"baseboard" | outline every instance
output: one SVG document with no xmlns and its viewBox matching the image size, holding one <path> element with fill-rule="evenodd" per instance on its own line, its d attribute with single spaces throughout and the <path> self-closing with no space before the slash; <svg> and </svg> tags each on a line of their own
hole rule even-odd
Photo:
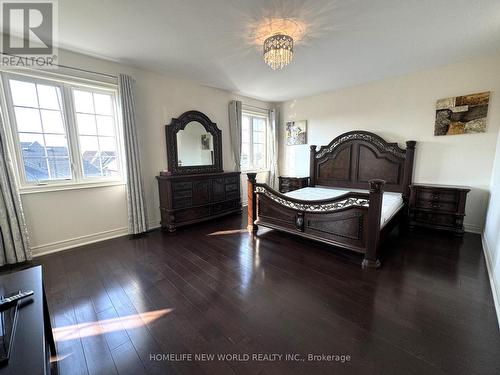
<svg viewBox="0 0 500 375">
<path fill-rule="evenodd" d="M 491 262 L 490 253 L 490 248 L 486 239 L 483 232 L 481 237 L 482 241 L 483 250 L 486 262 L 488 274 L 494 302 L 495 307 L 497 315 L 497 319 L 499 326 L 500 330 L 500 286 L 496 286 L 495 279 L 493 273 L 493 266 Z"/>
<path fill-rule="evenodd" d="M 161 227 L 161 220 L 159 219 L 155 219 L 153 220 L 149 220 L 148 223 L 148 230 L 153 230 L 157 229 Z"/>
<path fill-rule="evenodd" d="M 102 241 L 127 235 L 128 233 L 128 228 L 120 228 L 116 229 L 95 233 L 88 235 L 80 236 L 68 239 L 45 244 L 31 247 L 31 249 L 34 257 L 45 255 L 68 249 L 85 245 Z"/>
<path fill-rule="evenodd" d="M 118 228 L 116 229 L 110 230 L 72 238 L 36 246 L 31 247 L 33 257 L 37 257 L 81 246 L 111 239 L 128 235 L 128 228 Z M 161 227 L 159 219 L 149 220 L 148 230 L 154 230 Z"/>
<path fill-rule="evenodd" d="M 473 233 L 478 234 L 482 234 L 483 230 L 482 226 L 480 226 L 472 224 L 464 223 L 464 228 L 465 232 Z"/>
</svg>

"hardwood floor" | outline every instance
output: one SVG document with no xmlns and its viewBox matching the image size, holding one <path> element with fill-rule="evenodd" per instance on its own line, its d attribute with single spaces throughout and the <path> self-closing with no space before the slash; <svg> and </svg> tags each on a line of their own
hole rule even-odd
<svg viewBox="0 0 500 375">
<path fill-rule="evenodd" d="M 237 215 L 170 233 L 156 232 L 132 240 L 122 238 L 38 258 L 34 261 L 43 265 L 45 285 L 58 348 L 59 374 L 302 374 L 306 372 L 317 374 L 498 374 L 500 370 L 500 335 L 479 235 L 466 234 L 463 239 L 432 232 L 419 232 L 391 237 L 384 247 L 382 270 L 362 271 L 359 266 L 360 259 L 326 246 L 277 232 L 260 229 L 256 238 L 245 232 L 245 219 Z M 349 361 L 322 360 L 308 361 L 308 354 L 333 354 L 350 356 Z M 300 354 L 300 358 L 259 361 L 252 354 Z M 194 354 L 234 354 L 233 360 L 195 360 Z M 190 352 L 194 358 L 182 360 Z"/>
</svg>

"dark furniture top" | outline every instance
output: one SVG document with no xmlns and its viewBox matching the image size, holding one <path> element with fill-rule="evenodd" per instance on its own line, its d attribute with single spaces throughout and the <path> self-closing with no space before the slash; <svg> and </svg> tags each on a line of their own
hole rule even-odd
<svg viewBox="0 0 500 375">
<path fill-rule="evenodd" d="M 309 184 L 309 177 L 294 177 L 280 176 L 279 178 L 278 176 L 279 182 L 279 190 L 281 193 L 285 193 L 303 188 L 308 186 Z"/>
<path fill-rule="evenodd" d="M 173 118 L 171 124 L 166 126 L 166 140 L 168 163 L 168 169 L 173 174 L 189 174 L 223 172 L 222 157 L 222 138 L 221 131 L 206 115 L 198 111 L 192 110 L 184 113 L 178 118 Z M 212 137 L 213 149 L 212 164 L 200 165 L 179 165 L 179 152 L 177 138 L 178 132 L 184 130 L 189 123 L 200 123 Z"/>
<path fill-rule="evenodd" d="M 221 172 L 219 173 L 185 175 L 157 176 L 160 197 L 161 223 L 162 228 L 172 231 L 181 226 L 211 219 L 236 212 L 241 212 L 240 183 L 240 172 Z"/>
<path fill-rule="evenodd" d="M 327 145 L 317 150 L 315 145 L 310 145 L 310 186 L 316 185 L 345 188 L 362 189 L 368 189 L 368 182 L 373 179 L 380 179 L 385 181 L 384 190 L 392 192 L 402 192 L 406 201 L 409 196 L 409 186 L 412 180 L 414 156 L 416 141 L 406 141 L 406 150 L 399 147 L 397 143 L 389 143 L 376 134 L 364 131 L 351 131 L 335 138 Z"/>
<path fill-rule="evenodd" d="M 49 344 L 53 346 L 53 340 L 50 329 L 50 320 L 43 291 L 42 276 L 42 272 L 41 265 L 24 270 L 0 276 L 0 285 L 2 289 L 2 294 L 6 294 L 20 290 L 33 290 L 32 303 L 27 304 L 18 310 L 18 318 L 16 330 L 13 343 L 12 352 L 8 364 L 4 367 L 0 368 L 0 374 L 28 374 L 32 375 L 41 374 L 46 374 L 50 372 L 50 367 L 47 360 L 49 357 Z"/>
<path fill-rule="evenodd" d="M 417 226 L 422 226 L 430 228 L 450 231 L 460 236 L 464 234 L 464 228 L 463 224 L 465 213 L 466 197 L 471 188 L 463 186 L 440 185 L 428 184 L 412 184 L 410 187 L 411 192 L 409 206 L 409 222 L 410 228 Z"/>
</svg>

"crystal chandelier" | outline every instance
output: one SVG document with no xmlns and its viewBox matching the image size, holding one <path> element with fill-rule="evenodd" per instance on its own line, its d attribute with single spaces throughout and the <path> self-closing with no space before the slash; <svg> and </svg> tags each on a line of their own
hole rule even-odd
<svg viewBox="0 0 500 375">
<path fill-rule="evenodd" d="M 264 61 L 274 70 L 281 69 L 285 66 L 291 62 L 293 55 L 293 46 L 294 42 L 292 37 L 284 34 L 277 34 L 266 38 L 263 45 L 263 49 Z"/>
</svg>

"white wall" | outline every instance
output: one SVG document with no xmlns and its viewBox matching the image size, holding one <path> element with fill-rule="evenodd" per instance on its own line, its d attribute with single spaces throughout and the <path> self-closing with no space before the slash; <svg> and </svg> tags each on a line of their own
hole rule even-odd
<svg viewBox="0 0 500 375">
<path fill-rule="evenodd" d="M 485 255 L 488 267 L 494 300 L 500 324 L 500 134 L 499 134 L 491 184 L 491 193 L 483 237 L 483 246 L 485 251 Z"/>
<path fill-rule="evenodd" d="M 343 132 L 357 129 L 371 131 L 390 141 L 398 142 L 403 147 L 406 140 L 418 140 L 415 163 L 414 182 L 421 182 L 466 185 L 471 186 L 472 190 L 468 197 L 465 222 L 467 230 L 478 232 L 483 228 L 500 117 L 500 57 L 483 59 L 383 80 L 310 97 L 285 102 L 282 106 L 282 122 L 280 128 L 280 163 L 281 175 L 309 176 L 309 146 L 285 146 L 284 123 L 291 120 L 308 120 L 308 144 L 324 145 Z M 487 133 L 436 137 L 433 134 L 436 99 L 491 90 Z"/>
<path fill-rule="evenodd" d="M 177 117 L 187 110 L 198 110 L 206 114 L 222 130 L 223 142 L 223 166 L 226 171 L 234 171 L 234 164 L 230 146 L 228 122 L 228 102 L 233 99 L 241 100 L 247 104 L 267 108 L 269 104 L 247 98 L 241 97 L 226 91 L 202 86 L 187 80 L 136 69 L 105 60 L 59 50 L 59 64 L 113 75 L 124 73 L 132 75 L 136 82 L 136 112 L 146 198 L 150 227 L 159 225 L 160 218 L 158 192 L 155 177 L 162 170 L 167 169 L 167 158 L 164 126 L 170 123 L 172 118 Z M 29 229 L 30 238 L 34 254 L 39 254 L 127 233 L 126 191 L 124 186 L 114 186 L 77 190 L 23 194 L 22 200 Z"/>
</svg>

